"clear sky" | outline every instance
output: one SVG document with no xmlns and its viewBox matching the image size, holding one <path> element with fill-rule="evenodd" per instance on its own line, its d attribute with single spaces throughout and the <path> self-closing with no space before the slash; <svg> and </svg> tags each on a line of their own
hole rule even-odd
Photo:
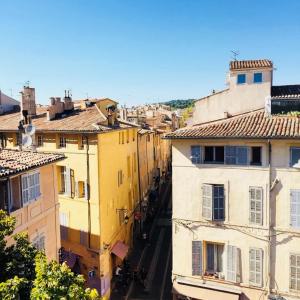
<svg viewBox="0 0 300 300">
<path fill-rule="evenodd" d="M 1 0 L 0 5 L 0 89 L 7 94 L 19 98 L 18 93 L 27 80 L 36 88 L 37 102 L 47 104 L 50 96 L 63 96 L 64 89 L 71 89 L 74 99 L 90 97 L 110 97 L 128 105 L 174 99 L 200 98 L 214 89 L 218 90 L 224 88 L 225 76 L 231 56 L 230 50 L 239 50 L 241 59 L 269 58 L 273 60 L 277 69 L 274 75 L 274 84 L 287 84 L 300 83 L 300 1 L 226 0 L 106 0 L 30 0 L 10 1 Z"/>
</svg>

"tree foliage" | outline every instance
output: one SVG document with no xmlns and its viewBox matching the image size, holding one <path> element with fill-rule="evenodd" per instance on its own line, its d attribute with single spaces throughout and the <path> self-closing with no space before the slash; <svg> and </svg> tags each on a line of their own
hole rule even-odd
<svg viewBox="0 0 300 300">
<path fill-rule="evenodd" d="M 37 250 L 28 240 L 28 236 L 24 233 L 20 233 L 13 236 L 14 242 L 7 246 L 7 238 L 11 236 L 15 227 L 15 219 L 7 214 L 2 210 L 0 210 L 0 299 L 6 300 L 23 299 L 21 300 L 34 299 L 46 300 L 50 299 L 65 300 L 73 299 L 78 300 L 84 299 L 93 300 L 100 299 L 96 290 L 85 289 L 84 285 L 85 281 L 82 275 L 75 275 L 65 263 L 61 265 L 55 261 L 47 262 L 45 254 Z"/>
<path fill-rule="evenodd" d="M 186 100 L 179 99 L 175 100 L 172 100 L 164 102 L 161 104 L 169 105 L 171 108 L 176 109 L 184 109 L 188 107 L 193 107 L 194 105 L 195 99 L 188 99 Z"/>
</svg>

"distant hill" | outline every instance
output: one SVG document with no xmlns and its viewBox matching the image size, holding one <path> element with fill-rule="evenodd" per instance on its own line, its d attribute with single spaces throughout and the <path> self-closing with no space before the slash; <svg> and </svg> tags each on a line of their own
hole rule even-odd
<svg viewBox="0 0 300 300">
<path fill-rule="evenodd" d="M 164 102 L 162 102 L 162 104 L 169 105 L 171 108 L 176 109 L 184 109 L 188 107 L 192 107 L 194 105 L 195 99 L 187 99 L 185 100 L 179 99 L 175 100 L 171 100 Z"/>
</svg>

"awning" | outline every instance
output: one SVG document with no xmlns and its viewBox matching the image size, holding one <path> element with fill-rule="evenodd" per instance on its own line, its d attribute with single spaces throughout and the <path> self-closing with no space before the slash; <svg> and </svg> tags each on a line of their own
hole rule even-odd
<svg viewBox="0 0 300 300">
<path fill-rule="evenodd" d="M 209 300 L 213 299 L 232 300 L 239 300 L 241 292 L 235 292 L 233 291 L 231 292 L 227 290 L 218 290 L 207 284 L 206 283 L 207 287 L 204 287 L 205 284 L 201 285 L 203 286 L 198 286 L 190 284 L 174 281 L 173 286 L 173 292 L 182 295 L 187 296 L 194 299 Z"/>
<path fill-rule="evenodd" d="M 129 248 L 129 246 L 128 246 L 121 241 L 117 241 L 112 248 L 111 253 L 115 254 L 117 256 L 122 260 L 125 258 L 128 252 Z"/>
</svg>

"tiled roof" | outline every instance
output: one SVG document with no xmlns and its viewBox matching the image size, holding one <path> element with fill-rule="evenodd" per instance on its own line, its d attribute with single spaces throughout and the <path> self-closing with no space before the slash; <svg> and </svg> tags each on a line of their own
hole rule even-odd
<svg viewBox="0 0 300 300">
<path fill-rule="evenodd" d="M 205 138 L 203 139 L 212 138 L 268 138 L 272 139 L 289 138 L 300 138 L 300 118 L 289 116 L 280 116 L 276 115 L 269 116 L 265 114 L 264 110 L 260 110 L 225 119 L 218 121 L 211 122 L 180 129 L 174 132 L 167 134 L 166 138 L 173 139 L 182 139 Z"/>
<path fill-rule="evenodd" d="M 272 99 L 291 99 L 300 98 L 300 85 L 284 85 L 280 86 L 272 86 L 271 89 L 271 95 Z"/>
<path fill-rule="evenodd" d="M 23 172 L 32 168 L 48 164 L 60 160 L 64 158 L 64 156 L 60 154 L 54 154 L 37 152 L 25 151 L 6 149 L 0 149 L 0 178 L 3 177 Z"/>
<path fill-rule="evenodd" d="M 105 125 L 106 118 L 99 112 L 96 106 L 92 106 L 83 110 L 79 109 L 75 109 L 73 112 L 69 113 L 64 117 L 48 121 L 46 115 L 46 107 L 37 108 L 37 115 L 32 119 L 32 123 L 36 128 L 37 132 L 81 132 L 100 132 L 112 130 L 113 128 Z M 0 116 L 0 131 L 16 131 L 18 127 L 20 118 L 20 112 L 13 112 L 15 113 L 5 114 Z M 125 128 L 131 127 L 129 125 L 121 124 L 120 127 Z"/>
<path fill-rule="evenodd" d="M 262 59 L 260 60 L 249 60 L 231 61 L 230 64 L 230 70 L 251 69 L 260 68 L 272 68 L 273 66 L 273 65 L 272 61 L 266 59 Z"/>
</svg>

